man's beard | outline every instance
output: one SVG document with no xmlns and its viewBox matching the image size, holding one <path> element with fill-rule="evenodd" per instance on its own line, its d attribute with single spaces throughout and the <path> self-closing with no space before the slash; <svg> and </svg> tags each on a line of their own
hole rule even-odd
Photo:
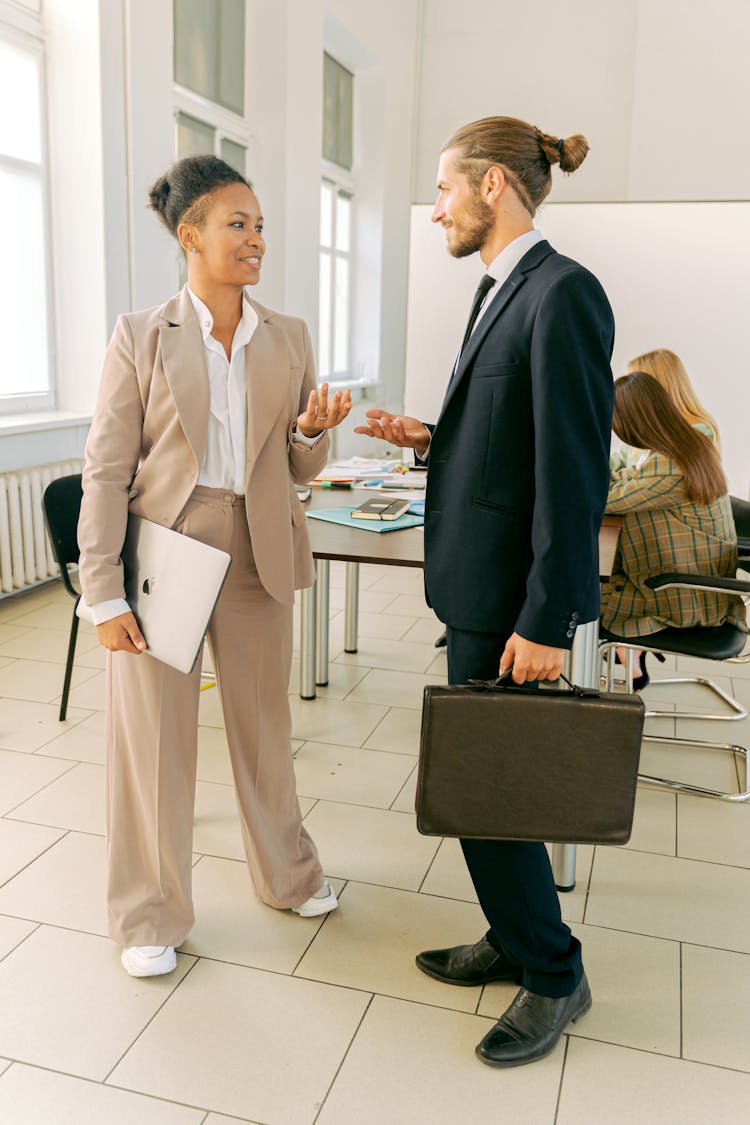
<svg viewBox="0 0 750 1125">
<path fill-rule="evenodd" d="M 465 217 L 461 221 L 461 228 L 460 233 L 455 223 L 453 228 L 455 236 L 453 243 L 448 243 L 448 253 L 457 258 L 462 258 L 473 254 L 480 250 L 495 222 L 494 211 L 477 194 L 473 199 Z"/>
</svg>

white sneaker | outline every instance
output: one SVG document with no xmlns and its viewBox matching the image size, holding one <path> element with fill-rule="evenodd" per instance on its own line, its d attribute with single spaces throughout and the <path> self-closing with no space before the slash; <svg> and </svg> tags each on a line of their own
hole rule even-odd
<svg viewBox="0 0 750 1125">
<path fill-rule="evenodd" d="M 176 966 L 176 958 L 175 949 L 170 946 L 149 946 L 141 947 L 134 946 L 124 948 L 121 955 L 121 963 L 129 975 L 136 977 L 146 977 L 167 974 L 175 970 Z"/>
<path fill-rule="evenodd" d="M 299 906 L 291 909 L 301 917 L 316 917 L 331 912 L 337 908 L 338 902 L 335 892 L 328 882 L 324 881 L 323 885 L 319 891 Z"/>
</svg>

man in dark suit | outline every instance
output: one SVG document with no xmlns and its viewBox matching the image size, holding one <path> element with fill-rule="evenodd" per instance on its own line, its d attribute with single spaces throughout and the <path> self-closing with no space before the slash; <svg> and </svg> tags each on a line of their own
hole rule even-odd
<svg viewBox="0 0 750 1125">
<path fill-rule="evenodd" d="M 612 312 L 599 282 L 581 265 L 557 253 L 533 226 L 534 211 L 550 190 L 552 163 L 571 173 L 589 150 L 584 137 L 554 138 L 519 120 L 499 117 L 476 122 L 458 131 L 442 151 L 438 174 L 438 196 L 432 218 L 444 228 L 449 252 L 459 258 L 479 251 L 487 272 L 478 289 L 439 419 L 434 426 L 377 410 L 368 411 L 368 425 L 356 430 L 414 450 L 429 465 L 425 517 L 425 582 L 427 599 L 447 628 L 449 682 L 489 679 L 511 668 L 515 683 L 557 679 L 577 626 L 599 615 L 598 532 L 607 497 L 613 392 L 610 364 L 614 330 Z M 420 953 L 416 962 L 422 971 L 444 982 L 463 985 L 512 980 L 522 986 L 510 1007 L 476 1049 L 489 1066 L 515 1066 L 543 1057 L 553 1049 L 566 1026 L 591 1008 L 591 996 L 582 965 L 580 944 L 563 922 L 545 844 L 465 839 L 460 843 L 489 928 L 477 944 Z"/>
</svg>

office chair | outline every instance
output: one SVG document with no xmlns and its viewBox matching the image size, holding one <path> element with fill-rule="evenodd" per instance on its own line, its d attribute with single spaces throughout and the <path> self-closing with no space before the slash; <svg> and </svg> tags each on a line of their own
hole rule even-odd
<svg viewBox="0 0 750 1125">
<path fill-rule="evenodd" d="M 65 721 L 77 638 L 79 620 L 75 612 L 81 595 L 71 582 L 68 566 L 79 561 L 79 552 L 77 538 L 77 527 L 82 497 L 81 474 L 72 474 L 52 481 L 45 490 L 43 496 L 44 514 L 54 556 L 59 566 L 64 588 L 75 600 L 72 617 L 59 720 Z"/>
<path fill-rule="evenodd" d="M 739 566 L 741 570 L 750 571 L 750 502 L 731 496 L 730 499 L 737 536 Z"/>
<path fill-rule="evenodd" d="M 632 691 L 633 653 L 638 650 L 669 653 L 717 661 L 736 660 L 745 647 L 748 635 L 738 627 L 725 623 L 715 627 L 668 628 L 643 637 L 619 638 L 608 632 L 602 631 L 601 655 L 607 654 L 606 687 L 611 692 L 614 686 L 614 648 L 624 648 L 628 655 L 626 667 L 626 690 Z M 639 779 L 674 791 L 690 793 L 733 802 L 750 801 L 750 772 L 748 768 L 748 748 L 739 745 L 644 734 L 642 741 L 721 750 L 743 758 L 745 775 L 744 788 L 736 795 L 672 780 L 639 773 Z M 681 588 L 744 595 L 750 594 L 750 578 L 728 578 L 691 574 L 671 573 L 648 578 L 646 584 L 653 589 Z M 646 710 L 646 717 L 664 717 L 689 719 L 740 720 L 747 717 L 747 710 L 712 681 L 703 677 L 683 677 L 651 681 L 660 684 L 698 683 L 712 690 L 730 706 L 731 714 L 715 714 L 656 710 Z"/>
</svg>

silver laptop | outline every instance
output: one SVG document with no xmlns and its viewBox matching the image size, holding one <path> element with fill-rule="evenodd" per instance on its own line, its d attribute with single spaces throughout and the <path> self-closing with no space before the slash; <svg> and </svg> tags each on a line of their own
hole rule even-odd
<svg viewBox="0 0 750 1125">
<path fill-rule="evenodd" d="M 138 516 L 130 515 L 125 540 L 121 554 L 125 575 L 125 596 L 137 620 L 148 645 L 147 653 L 184 673 L 191 672 L 199 655 L 209 622 L 225 580 L 231 561 L 230 554 Z M 92 622 L 90 610 L 79 602 L 79 616 Z"/>
</svg>

